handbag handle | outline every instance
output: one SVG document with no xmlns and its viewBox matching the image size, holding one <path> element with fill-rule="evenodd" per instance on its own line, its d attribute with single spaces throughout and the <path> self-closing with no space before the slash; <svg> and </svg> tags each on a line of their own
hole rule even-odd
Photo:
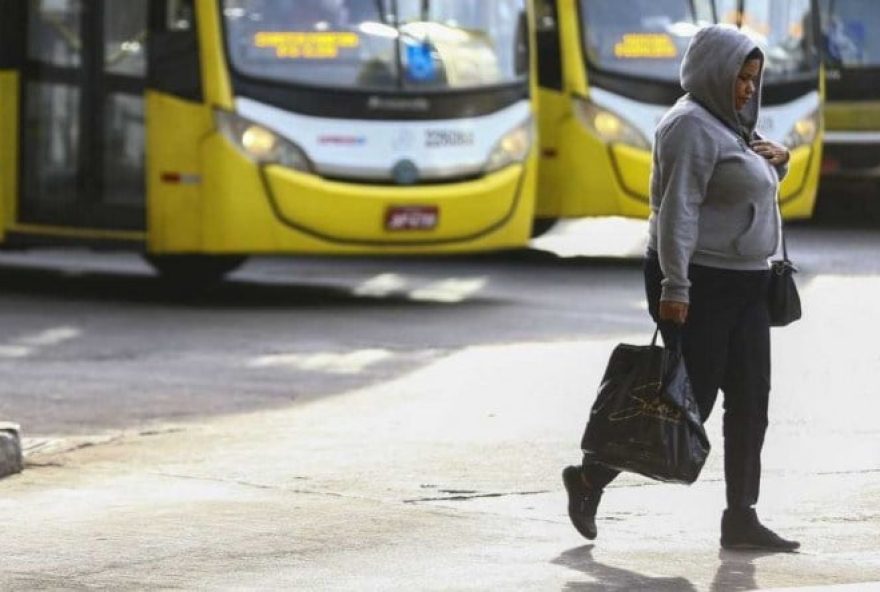
<svg viewBox="0 0 880 592">
<path fill-rule="evenodd" d="M 651 342 L 651 346 L 656 346 L 658 334 L 660 334 L 660 324 L 663 323 L 668 327 L 667 335 L 673 333 L 674 338 L 670 339 L 668 343 L 664 336 L 664 347 L 680 354 L 682 350 L 681 343 L 681 337 L 682 325 L 669 321 L 661 321 L 656 323 L 655 330 Z"/>
</svg>

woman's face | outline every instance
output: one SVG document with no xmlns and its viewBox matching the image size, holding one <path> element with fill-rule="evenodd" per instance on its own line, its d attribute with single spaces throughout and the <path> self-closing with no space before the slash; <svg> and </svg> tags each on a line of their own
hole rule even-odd
<svg viewBox="0 0 880 592">
<path fill-rule="evenodd" d="M 742 67 L 737 76 L 735 86 L 735 107 L 737 111 L 741 110 L 753 96 L 757 88 L 756 84 L 760 73 L 762 63 L 760 59 L 753 59 L 745 62 Z"/>
</svg>

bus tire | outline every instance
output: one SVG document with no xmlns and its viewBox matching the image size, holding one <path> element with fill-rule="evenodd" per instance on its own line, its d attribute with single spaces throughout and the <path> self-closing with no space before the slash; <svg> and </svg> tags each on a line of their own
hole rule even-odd
<svg viewBox="0 0 880 592">
<path fill-rule="evenodd" d="M 175 284 L 194 286 L 201 286 L 215 284 L 223 280 L 226 275 L 241 266 L 246 260 L 246 256 L 230 255 L 165 255 L 145 254 L 144 258 L 163 280 Z"/>
<path fill-rule="evenodd" d="M 531 232 L 531 238 L 537 238 L 547 233 L 555 226 L 559 219 L 557 218 L 534 218 L 533 220 Z"/>
</svg>

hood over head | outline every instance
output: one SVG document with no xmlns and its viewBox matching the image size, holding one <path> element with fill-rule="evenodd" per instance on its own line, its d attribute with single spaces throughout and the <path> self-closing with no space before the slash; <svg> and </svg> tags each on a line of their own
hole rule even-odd
<svg viewBox="0 0 880 592">
<path fill-rule="evenodd" d="M 749 138 L 752 134 L 758 121 L 763 75 L 763 64 L 756 82 L 756 91 L 752 99 L 738 113 L 735 108 L 734 94 L 736 79 L 748 55 L 759 46 L 752 39 L 731 25 L 712 25 L 700 29 L 690 42 L 682 62 L 680 74 L 682 88 L 707 109 L 735 130 L 740 130 Z M 765 56 L 761 53 L 762 63 Z"/>
</svg>

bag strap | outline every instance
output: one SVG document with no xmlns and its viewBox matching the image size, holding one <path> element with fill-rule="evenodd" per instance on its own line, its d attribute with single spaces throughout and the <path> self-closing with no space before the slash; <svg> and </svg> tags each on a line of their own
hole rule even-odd
<svg viewBox="0 0 880 592">
<path fill-rule="evenodd" d="M 780 229 L 781 239 L 783 251 L 783 257 L 784 261 L 789 262 L 789 257 L 788 257 L 786 240 L 785 231 L 785 224 L 784 219 L 777 203 L 777 210 L 779 211 L 780 221 Z"/>
<path fill-rule="evenodd" d="M 681 336 L 682 326 L 669 321 L 661 321 L 669 327 L 669 331 L 674 332 L 674 339 L 670 339 L 671 343 L 667 343 L 664 338 L 664 348 L 681 354 Z M 655 325 L 655 329 L 650 346 L 656 346 L 658 334 L 660 334 L 660 321 Z"/>
</svg>

